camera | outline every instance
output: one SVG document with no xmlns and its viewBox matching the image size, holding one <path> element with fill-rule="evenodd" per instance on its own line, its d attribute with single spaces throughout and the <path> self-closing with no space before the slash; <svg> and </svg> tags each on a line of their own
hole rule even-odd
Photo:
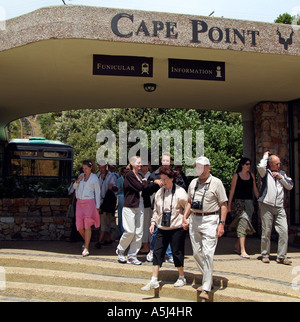
<svg viewBox="0 0 300 322">
<path fill-rule="evenodd" d="M 201 210 L 203 209 L 203 202 L 201 201 L 194 201 L 191 203 L 191 207 L 192 209 Z"/>
<path fill-rule="evenodd" d="M 161 225 L 164 227 L 170 227 L 171 221 L 171 212 L 169 211 L 163 211 L 163 213 Z"/>
</svg>

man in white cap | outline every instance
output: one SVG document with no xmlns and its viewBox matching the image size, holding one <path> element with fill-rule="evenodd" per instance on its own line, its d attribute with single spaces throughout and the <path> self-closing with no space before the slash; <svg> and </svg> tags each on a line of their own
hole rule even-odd
<svg viewBox="0 0 300 322">
<path fill-rule="evenodd" d="M 221 180 L 215 177 L 210 174 L 211 166 L 208 158 L 201 156 L 196 161 L 196 169 L 199 176 L 190 183 L 188 191 L 188 203 L 186 207 L 183 219 L 183 228 L 189 230 L 193 251 L 193 255 L 197 265 L 202 272 L 203 276 L 202 285 L 199 289 L 200 293 L 199 297 L 208 300 L 213 282 L 213 259 L 218 240 L 224 233 L 224 229 L 227 212 L 227 197 L 225 189 Z"/>
</svg>

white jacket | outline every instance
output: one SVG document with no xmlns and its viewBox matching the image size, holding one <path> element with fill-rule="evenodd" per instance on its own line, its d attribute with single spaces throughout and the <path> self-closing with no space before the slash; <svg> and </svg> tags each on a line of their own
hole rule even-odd
<svg viewBox="0 0 300 322">
<path fill-rule="evenodd" d="M 287 176 L 285 172 L 279 169 L 279 173 L 282 177 L 282 179 L 278 179 L 273 177 L 272 171 L 268 167 L 268 156 L 264 155 L 263 159 L 260 162 L 257 167 L 259 174 L 262 179 L 262 185 L 260 191 L 260 195 L 258 201 L 275 207 L 284 208 L 284 188 L 290 191 L 293 187 L 293 180 Z"/>
<path fill-rule="evenodd" d="M 92 173 L 91 173 L 89 178 L 85 183 L 84 179 L 79 182 L 79 184 L 75 181 L 74 185 L 73 186 L 76 191 L 76 198 L 79 199 L 95 199 L 97 209 L 100 208 L 100 187 L 98 178 L 96 174 Z"/>
</svg>

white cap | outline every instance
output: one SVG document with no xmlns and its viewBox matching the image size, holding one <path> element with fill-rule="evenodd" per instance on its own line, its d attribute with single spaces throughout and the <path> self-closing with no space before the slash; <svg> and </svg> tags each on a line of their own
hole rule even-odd
<svg viewBox="0 0 300 322">
<path fill-rule="evenodd" d="M 108 165 L 107 161 L 103 160 L 100 160 L 98 161 L 97 162 L 99 166 L 104 166 Z"/>
<path fill-rule="evenodd" d="M 208 158 L 203 156 L 199 157 L 196 161 L 196 164 L 205 165 L 210 165 L 210 162 Z"/>
</svg>

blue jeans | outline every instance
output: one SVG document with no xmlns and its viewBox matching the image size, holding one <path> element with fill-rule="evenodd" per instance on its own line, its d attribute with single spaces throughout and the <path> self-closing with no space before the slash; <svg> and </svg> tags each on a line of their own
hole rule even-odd
<svg viewBox="0 0 300 322">
<path fill-rule="evenodd" d="M 152 250 L 153 252 L 154 248 L 156 239 L 157 231 L 158 233 L 158 228 L 156 225 L 153 233 L 151 237 L 150 244 L 150 250 Z M 166 251 L 166 258 L 172 258 L 172 254 L 170 242 Z"/>
<path fill-rule="evenodd" d="M 124 195 L 118 195 L 118 232 L 121 237 L 124 232 L 123 224 L 122 219 L 122 213 L 124 202 Z"/>
</svg>

